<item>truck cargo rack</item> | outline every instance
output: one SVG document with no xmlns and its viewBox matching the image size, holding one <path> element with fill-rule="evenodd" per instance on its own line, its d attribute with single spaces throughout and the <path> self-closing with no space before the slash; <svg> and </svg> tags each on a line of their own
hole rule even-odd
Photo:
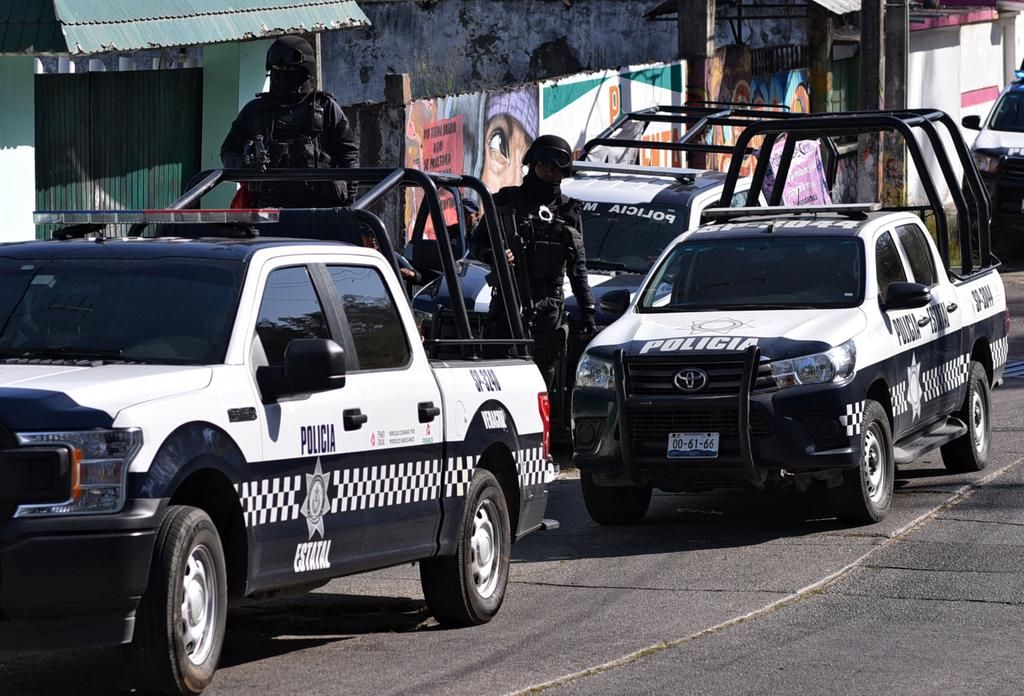
<svg viewBox="0 0 1024 696">
<path fill-rule="evenodd" d="M 581 159 L 585 161 L 593 149 L 599 146 L 615 148 L 635 148 L 670 151 L 733 155 L 734 159 L 757 154 L 757 148 L 747 145 L 740 149 L 732 145 L 720 145 L 697 141 L 713 127 L 726 127 L 745 128 L 764 119 L 777 119 L 783 121 L 804 116 L 804 114 L 790 111 L 787 106 L 733 102 L 707 101 L 690 103 L 686 105 L 660 105 L 624 114 L 598 135 L 584 144 Z M 631 123 L 642 124 L 640 134 L 652 123 L 680 124 L 687 127 L 679 140 L 672 142 L 650 141 L 633 138 L 619 138 L 614 136 Z M 830 188 L 834 185 L 838 166 L 838 150 L 832 139 L 825 138 L 821 141 L 826 151 L 826 178 Z"/>
<path fill-rule="evenodd" d="M 920 178 L 935 222 L 939 251 L 947 271 L 959 278 L 975 274 L 975 251 L 978 252 L 978 272 L 999 265 L 991 251 L 990 234 L 991 205 L 988 192 L 982 181 L 969 150 L 957 126 L 946 112 L 933 109 L 909 109 L 900 111 L 866 111 L 802 114 L 792 118 L 759 121 L 748 125 L 738 137 L 735 148 L 737 154 L 745 153 L 754 137 L 763 136 L 762 149 L 771 149 L 781 136 L 786 139 L 768 202 L 769 206 L 780 206 L 797 142 L 804 140 L 830 139 L 838 136 L 886 133 L 901 134 Z M 945 216 L 941 196 L 914 132 L 922 133 L 929 143 L 956 209 L 961 257 L 961 275 L 953 272 L 950 263 L 949 227 Z M 740 160 L 735 156 L 730 163 L 719 207 L 728 207 L 740 178 Z M 759 158 L 746 202 L 747 206 L 757 206 L 756 193 L 761 190 L 767 172 L 768 158 Z M 963 186 L 953 166 L 937 125 L 944 127 L 963 171 Z M 888 206 L 885 210 L 921 210 L 920 206 Z"/>
<path fill-rule="evenodd" d="M 350 206 L 339 208 L 303 209 L 335 217 L 336 224 L 329 227 L 340 232 L 334 241 L 348 241 L 339 234 L 355 225 L 363 225 L 371 231 L 383 256 L 400 279 L 394 247 L 383 220 L 368 209 L 389 194 L 412 186 L 423 191 L 426 213 L 433 227 L 444 275 L 450 288 L 461 288 L 448 228 L 442 215 L 441 189 L 459 197 L 458 189 L 468 189 L 476 194 L 483 210 L 481 220 L 493 248 L 506 248 L 505 234 L 492 196 L 480 179 L 470 176 L 427 172 L 409 168 L 366 168 L 326 169 L 276 169 L 263 172 L 252 169 L 218 169 L 201 172 L 193 178 L 184 194 L 171 205 L 169 209 L 195 208 L 204 196 L 222 183 L 297 182 L 352 182 L 370 186 L 370 190 L 356 198 Z M 487 339 L 473 335 L 464 298 L 461 292 L 452 292 L 451 301 L 456 337 L 427 339 L 424 344 L 431 359 L 446 351 L 455 351 L 467 358 L 479 357 L 484 349 L 500 344 L 507 347 L 513 355 L 528 356 L 533 342 L 526 334 L 510 268 L 504 255 L 499 254 L 495 269 L 509 330 L 509 338 Z M 271 230 L 267 233 L 275 236 L 282 231 L 287 235 L 287 230 Z M 463 233 L 464 219 L 460 213 L 458 225 Z"/>
</svg>

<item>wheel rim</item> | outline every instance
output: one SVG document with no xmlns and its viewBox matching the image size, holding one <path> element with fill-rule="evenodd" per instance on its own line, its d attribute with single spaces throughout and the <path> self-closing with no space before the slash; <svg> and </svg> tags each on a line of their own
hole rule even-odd
<svg viewBox="0 0 1024 696">
<path fill-rule="evenodd" d="M 886 479 L 887 475 L 886 455 L 883 438 L 876 423 L 872 423 L 868 428 L 865 435 L 865 442 L 862 465 L 869 499 L 877 505 L 885 496 Z"/>
<path fill-rule="evenodd" d="M 470 542 L 470 573 L 478 595 L 483 598 L 489 598 L 496 592 L 499 580 L 501 559 L 503 551 L 498 510 L 493 501 L 487 499 L 480 502 L 473 516 L 473 532 Z"/>
<path fill-rule="evenodd" d="M 979 453 L 983 452 L 986 446 L 987 440 L 987 431 L 986 412 L 984 399 L 981 393 L 976 390 L 972 390 L 971 407 L 971 411 L 970 415 L 972 422 L 974 438 L 974 444 L 975 450 Z"/>
<path fill-rule="evenodd" d="M 181 608 L 181 640 L 190 662 L 196 665 L 204 663 L 209 656 L 213 647 L 217 618 L 217 578 L 212 553 L 205 545 L 197 545 L 191 552 L 186 563 L 182 579 L 183 589 L 183 596 Z"/>
</svg>

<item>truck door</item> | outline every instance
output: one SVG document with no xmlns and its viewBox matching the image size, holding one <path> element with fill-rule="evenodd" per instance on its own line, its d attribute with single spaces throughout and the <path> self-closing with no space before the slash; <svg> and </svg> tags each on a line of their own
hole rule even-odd
<svg viewBox="0 0 1024 696">
<path fill-rule="evenodd" d="M 892 230 L 886 230 L 879 235 L 875 244 L 875 264 L 878 289 L 879 305 L 885 327 L 889 335 L 889 353 L 892 357 L 887 361 L 886 374 L 890 387 L 894 420 L 894 436 L 897 438 L 921 425 L 928 418 L 924 410 L 922 371 L 924 334 L 918 320 L 926 314 L 925 309 L 889 309 L 885 307 L 887 289 L 891 283 L 909 281 L 910 276 Z"/>
<path fill-rule="evenodd" d="M 933 247 L 920 225 L 908 223 L 896 227 L 896 235 L 909 265 L 913 281 L 929 286 L 933 301 L 917 313 L 921 319 L 929 319 L 922 331 L 926 339 L 921 356 L 924 409 L 931 420 L 954 412 L 962 400 L 967 372 L 967 361 L 962 344 L 962 325 L 964 312 L 958 307 L 956 290 L 944 275 L 940 276 L 937 270 L 940 266 Z"/>
<path fill-rule="evenodd" d="M 366 423 L 359 433 L 361 449 L 367 450 L 367 463 L 359 482 L 350 485 L 353 501 L 366 515 L 365 555 L 376 566 L 416 559 L 434 552 L 439 528 L 443 485 L 443 440 L 440 391 L 423 350 L 412 350 L 421 337 L 409 333 L 383 275 L 375 266 L 327 265 L 326 270 L 340 305 L 357 364 L 347 377 L 348 383 L 359 390 Z"/>
<path fill-rule="evenodd" d="M 261 391 L 261 426 L 263 438 L 263 462 L 251 463 L 251 480 L 240 485 L 240 496 L 250 541 L 250 575 L 254 589 L 300 583 L 316 576 L 339 575 L 358 566 L 363 547 L 364 511 L 346 506 L 344 481 L 365 464 L 365 429 L 348 429 L 352 414 L 358 412 L 364 400 L 358 384 L 346 383 L 342 388 L 298 396 L 268 399 L 268 386 L 283 370 L 285 351 L 290 340 L 301 338 L 331 338 L 344 346 L 325 309 L 323 283 L 319 292 L 306 265 L 291 265 L 267 270 L 252 341 L 251 365 Z"/>
</svg>

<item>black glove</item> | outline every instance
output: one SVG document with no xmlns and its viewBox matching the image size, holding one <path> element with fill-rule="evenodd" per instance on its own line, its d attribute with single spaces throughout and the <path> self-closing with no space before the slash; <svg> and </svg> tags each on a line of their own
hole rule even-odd
<svg viewBox="0 0 1024 696">
<path fill-rule="evenodd" d="M 581 333 L 585 335 L 592 335 L 597 333 L 595 318 L 595 310 L 592 308 L 584 308 L 582 312 L 582 318 Z"/>
</svg>

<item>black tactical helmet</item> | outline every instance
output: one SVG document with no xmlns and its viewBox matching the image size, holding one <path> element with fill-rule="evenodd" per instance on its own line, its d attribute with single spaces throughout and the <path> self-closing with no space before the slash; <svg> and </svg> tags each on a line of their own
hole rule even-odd
<svg viewBox="0 0 1024 696">
<path fill-rule="evenodd" d="M 569 170 L 573 156 L 572 149 L 567 141 L 557 135 L 541 135 L 532 142 L 523 158 L 523 165 L 531 165 L 538 162 L 553 164 L 564 170 Z"/>
<path fill-rule="evenodd" d="M 275 68 L 284 68 L 305 67 L 311 77 L 316 71 L 315 53 L 309 42 L 299 36 L 285 36 L 275 40 L 268 50 L 266 60 L 266 69 L 269 71 Z"/>
</svg>

